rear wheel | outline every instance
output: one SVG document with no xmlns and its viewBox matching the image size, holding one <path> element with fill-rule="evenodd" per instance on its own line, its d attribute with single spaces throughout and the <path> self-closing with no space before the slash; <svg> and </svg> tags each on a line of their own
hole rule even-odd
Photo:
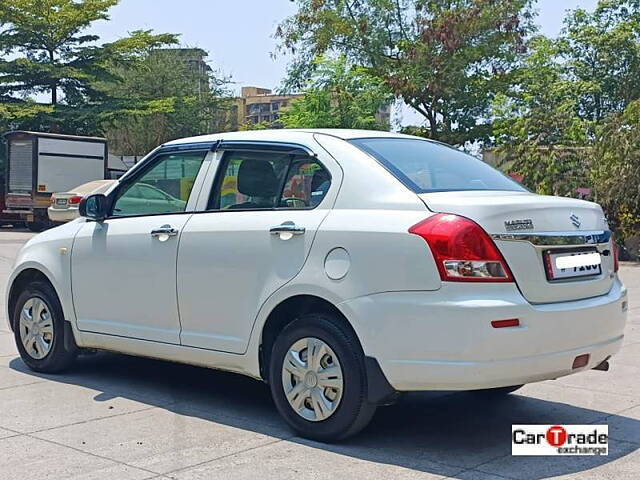
<svg viewBox="0 0 640 480">
<path fill-rule="evenodd" d="M 357 433 L 369 423 L 377 407 L 367 402 L 367 387 L 363 353 L 355 335 L 332 314 L 304 314 L 287 326 L 275 341 L 270 360 L 270 388 L 277 408 L 289 425 L 303 437 L 323 441 L 340 440 Z"/>
<path fill-rule="evenodd" d="M 29 285 L 19 296 L 13 315 L 14 334 L 17 347 L 22 359 L 29 368 L 38 372 L 49 373 L 59 372 L 70 366 L 76 356 L 77 348 L 73 338 L 67 338 L 65 343 L 65 335 L 72 335 L 70 328 L 65 328 L 65 322 L 61 306 L 57 296 L 52 287 L 47 282 L 37 281 Z"/>
</svg>

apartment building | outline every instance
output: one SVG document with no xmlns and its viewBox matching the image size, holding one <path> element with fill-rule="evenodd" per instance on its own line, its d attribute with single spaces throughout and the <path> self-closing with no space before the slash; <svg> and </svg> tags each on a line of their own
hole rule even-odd
<svg viewBox="0 0 640 480">
<path fill-rule="evenodd" d="M 278 122 L 279 118 L 279 110 L 287 105 L 292 100 L 301 96 L 300 94 L 284 95 L 278 95 L 273 93 L 270 89 L 248 86 L 249 87 L 242 87 L 240 97 L 235 97 L 231 117 L 231 129 L 235 129 L 244 124 L 249 124 L 266 123 L 276 128 L 280 126 Z"/>
<path fill-rule="evenodd" d="M 230 126 L 233 131 L 243 124 L 254 124 L 263 123 L 267 124 L 272 128 L 279 128 L 282 126 L 279 122 L 279 110 L 288 105 L 290 101 L 303 96 L 303 94 L 276 95 L 269 89 L 249 86 L 241 88 L 241 96 L 234 99 L 234 104 L 232 108 Z M 383 105 L 375 116 L 383 124 L 390 124 L 391 105 Z"/>
</svg>

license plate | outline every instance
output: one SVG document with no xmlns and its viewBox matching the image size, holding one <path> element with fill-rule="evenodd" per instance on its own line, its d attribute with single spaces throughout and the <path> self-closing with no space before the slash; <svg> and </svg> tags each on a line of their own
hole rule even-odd
<svg viewBox="0 0 640 480">
<path fill-rule="evenodd" d="M 67 199 L 56 199 L 56 205 L 66 205 L 67 203 Z"/>
<path fill-rule="evenodd" d="M 600 275 L 601 271 L 601 254 L 594 249 L 587 250 L 568 252 L 557 252 L 549 251 L 544 253 L 545 266 L 547 277 L 549 281 L 571 278 Z"/>
</svg>

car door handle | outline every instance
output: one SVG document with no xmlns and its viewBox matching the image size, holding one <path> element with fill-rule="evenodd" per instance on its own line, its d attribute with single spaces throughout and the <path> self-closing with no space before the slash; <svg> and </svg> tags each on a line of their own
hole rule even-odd
<svg viewBox="0 0 640 480">
<path fill-rule="evenodd" d="M 152 237 L 157 237 L 166 236 L 168 237 L 175 236 L 179 233 L 177 229 L 174 228 L 169 225 L 164 225 L 160 227 L 155 229 L 154 229 L 150 232 Z"/>
<path fill-rule="evenodd" d="M 301 235 L 305 233 L 306 229 L 303 227 L 296 226 L 294 222 L 284 222 L 283 224 L 276 226 L 270 228 L 270 233 L 275 235 L 276 234 L 284 234 Z"/>
</svg>

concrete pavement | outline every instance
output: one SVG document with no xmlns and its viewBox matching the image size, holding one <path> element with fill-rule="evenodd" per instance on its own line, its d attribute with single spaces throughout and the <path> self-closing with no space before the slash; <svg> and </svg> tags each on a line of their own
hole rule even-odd
<svg viewBox="0 0 640 480">
<path fill-rule="evenodd" d="M 503 399 L 491 399 L 468 393 L 429 393 L 408 395 L 395 406 L 380 409 L 370 426 L 358 436 L 338 445 L 325 445 L 295 437 L 276 413 L 267 386 L 247 378 L 206 369 L 106 353 L 82 357 L 74 369 L 63 375 L 43 375 L 28 371 L 17 355 L 12 335 L 5 326 L 4 311 L 0 314 L 0 479 L 206 479 L 371 478 L 382 479 L 451 478 L 475 480 L 565 478 L 606 479 L 640 479 L 640 265 L 624 264 L 620 272 L 630 291 L 630 315 L 625 345 L 607 373 L 591 371 L 558 380 L 529 385 Z M 609 424 L 610 456 L 604 457 L 511 457 L 510 436 L 512 423 Z M 18 249 L 33 234 L 0 228 L 0 291 L 4 292 L 6 277 Z"/>
</svg>

